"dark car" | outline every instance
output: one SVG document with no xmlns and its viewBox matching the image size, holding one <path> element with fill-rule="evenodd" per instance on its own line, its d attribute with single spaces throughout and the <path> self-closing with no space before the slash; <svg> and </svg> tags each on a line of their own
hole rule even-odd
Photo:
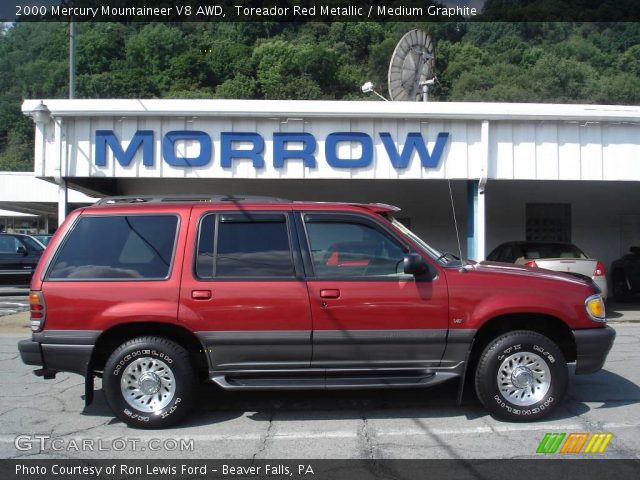
<svg viewBox="0 0 640 480">
<path fill-rule="evenodd" d="M 612 289 L 615 300 L 623 302 L 629 301 L 634 294 L 640 294 L 640 246 L 634 246 L 630 248 L 630 252 L 612 263 L 611 270 Z"/>
<path fill-rule="evenodd" d="M 39 242 L 27 235 L 2 233 L 0 236 L 0 285 L 21 285 L 28 286 L 34 271 L 45 248 Z"/>
</svg>

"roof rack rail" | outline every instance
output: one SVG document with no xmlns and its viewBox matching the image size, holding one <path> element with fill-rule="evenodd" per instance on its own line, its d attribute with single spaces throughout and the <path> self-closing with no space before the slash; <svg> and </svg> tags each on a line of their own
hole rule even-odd
<svg viewBox="0 0 640 480">
<path fill-rule="evenodd" d="M 117 196 L 105 197 L 97 201 L 94 205 L 114 205 L 121 204 L 152 203 L 173 203 L 177 202 L 194 203 L 200 202 L 207 203 L 227 202 L 238 203 L 254 203 L 258 202 L 273 203 L 290 203 L 291 200 L 276 197 L 247 195 L 223 195 L 201 194 L 176 194 L 174 195 L 143 195 Z"/>
</svg>

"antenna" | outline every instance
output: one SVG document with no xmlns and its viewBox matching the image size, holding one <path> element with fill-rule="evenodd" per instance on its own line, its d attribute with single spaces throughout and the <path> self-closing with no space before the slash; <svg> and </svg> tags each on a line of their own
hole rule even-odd
<svg viewBox="0 0 640 480">
<path fill-rule="evenodd" d="M 398 43 L 394 51 L 390 62 L 388 74 L 389 95 L 393 101 L 427 101 L 429 86 L 433 84 L 435 80 L 434 74 L 435 48 L 431 36 L 422 30 L 414 29 L 405 34 Z"/>
</svg>

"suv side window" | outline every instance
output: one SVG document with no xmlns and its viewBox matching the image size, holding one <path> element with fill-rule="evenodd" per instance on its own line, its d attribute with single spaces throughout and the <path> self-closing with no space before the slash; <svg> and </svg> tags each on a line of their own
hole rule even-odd
<svg viewBox="0 0 640 480">
<path fill-rule="evenodd" d="M 61 247 L 48 271 L 47 280 L 120 280 L 143 279 L 163 279 L 168 277 L 172 260 L 178 222 L 177 215 L 113 215 L 111 216 L 81 217 L 76 223 Z"/>
<path fill-rule="evenodd" d="M 316 278 L 333 277 L 390 276 L 403 275 L 403 261 L 407 249 L 386 233 L 368 224 L 352 221 L 306 221 L 306 229 Z"/>
<path fill-rule="evenodd" d="M 201 279 L 263 277 L 281 277 L 292 278 L 295 274 L 287 224 L 286 214 L 269 213 L 228 214 L 210 214 L 201 219 L 196 264 L 196 276 Z"/>
</svg>

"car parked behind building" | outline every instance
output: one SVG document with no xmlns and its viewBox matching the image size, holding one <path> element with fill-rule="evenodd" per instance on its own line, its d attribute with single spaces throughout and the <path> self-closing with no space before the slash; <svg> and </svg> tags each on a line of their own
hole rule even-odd
<svg viewBox="0 0 640 480">
<path fill-rule="evenodd" d="M 92 402 L 94 376 L 100 376 L 108 404 L 119 419 L 135 427 L 158 428 L 175 423 L 192 411 L 199 382 L 208 381 L 228 390 L 385 388 L 427 387 L 457 378 L 461 399 L 465 376 L 474 379 L 477 396 L 491 414 L 514 422 L 544 418 L 562 402 L 568 385 L 568 362 L 576 362 L 576 374 L 591 373 L 601 369 L 616 333 L 607 325 L 603 299 L 591 281 L 553 272 L 522 267 L 468 263 L 436 251 L 392 217 L 399 208 L 381 204 L 315 203 L 257 197 L 217 196 L 175 197 L 149 196 L 103 199 L 94 206 L 75 210 L 59 228 L 34 275 L 30 296 L 33 337 L 18 344 L 24 363 L 40 366 L 36 373 L 48 380 L 62 370 L 85 375 L 85 402 Z"/>
<path fill-rule="evenodd" d="M 608 295 L 608 291 L 605 268 L 603 263 L 596 259 L 588 257 L 581 249 L 571 243 L 559 242 L 511 241 L 502 244 L 495 248 L 487 257 L 487 261 L 493 261 L 511 263 L 579 275 L 590 277 L 600 290 L 602 296 L 605 300 Z"/>
<path fill-rule="evenodd" d="M 611 270 L 612 289 L 614 298 L 618 301 L 622 302 L 626 302 L 632 299 L 633 295 L 640 294 L 640 246 L 632 246 L 627 254 L 612 263 Z"/>
<path fill-rule="evenodd" d="M 45 248 L 38 242 L 28 235 L 5 233 L 0 233 L 0 285 L 15 285 L 28 286 L 31 280 L 33 273 Z"/>
</svg>

